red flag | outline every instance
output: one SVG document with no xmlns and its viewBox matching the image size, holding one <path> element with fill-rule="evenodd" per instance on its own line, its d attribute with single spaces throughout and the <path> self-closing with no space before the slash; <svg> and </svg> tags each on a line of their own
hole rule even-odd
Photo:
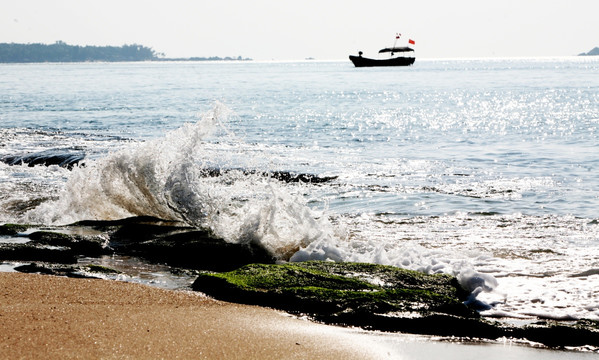
<svg viewBox="0 0 599 360">
<path fill-rule="evenodd" d="M 398 33 L 396 35 L 396 39 L 399 39 L 401 35 L 402 34 Z"/>
<path fill-rule="evenodd" d="M 415 41 L 411 39 L 409 39 L 408 43 L 414 45 L 415 45 Z"/>
</svg>

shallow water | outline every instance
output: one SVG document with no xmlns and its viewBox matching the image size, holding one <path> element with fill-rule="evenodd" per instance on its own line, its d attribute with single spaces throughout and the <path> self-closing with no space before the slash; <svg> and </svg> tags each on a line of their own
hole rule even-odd
<svg viewBox="0 0 599 360">
<path fill-rule="evenodd" d="M 479 294 L 479 299 L 495 306 L 485 315 L 525 318 L 531 315 L 560 319 L 599 318 L 599 219 L 595 213 L 599 205 L 599 77 L 599 60 L 587 57 L 546 59 L 419 60 L 410 68 L 354 69 L 349 62 L 229 63 L 113 63 L 0 65 L 0 158 L 44 152 L 85 154 L 85 167 L 70 170 L 57 166 L 0 165 L 0 222 L 67 223 L 83 219 L 112 219 L 135 215 L 151 215 L 208 227 L 231 242 L 257 241 L 284 260 L 324 259 L 374 262 L 431 272 L 452 273 L 473 286 L 492 291 Z M 284 183 L 259 174 L 269 170 L 337 177 L 322 184 Z M 206 175 L 206 169 L 234 170 L 217 177 Z"/>
<path fill-rule="evenodd" d="M 470 342 L 457 339 L 439 339 L 434 337 L 405 335 L 399 336 L 392 334 L 379 334 L 375 341 L 388 349 L 389 358 L 408 360 L 443 359 L 472 359 L 483 358 L 491 360 L 524 359 L 558 359 L 563 360 L 594 359 L 597 355 L 591 352 L 585 352 L 583 348 L 577 351 L 565 350 L 559 351 L 540 348 L 535 348 L 533 344 L 527 344 L 505 339 L 490 343 L 486 342 Z M 430 341 L 432 340 L 443 340 L 441 341 Z"/>
</svg>

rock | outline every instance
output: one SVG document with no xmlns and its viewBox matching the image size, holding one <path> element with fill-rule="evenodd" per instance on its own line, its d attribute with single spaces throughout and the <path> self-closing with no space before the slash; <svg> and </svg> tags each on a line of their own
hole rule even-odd
<svg viewBox="0 0 599 360">
<path fill-rule="evenodd" d="M 246 175 L 253 174 L 262 175 L 260 176 L 269 177 L 283 182 L 290 183 L 302 182 L 305 183 L 318 184 L 328 182 L 338 178 L 338 176 L 320 176 L 312 174 L 298 173 L 294 173 L 287 171 L 278 171 L 264 172 L 251 170 L 237 169 L 226 169 L 210 168 L 202 170 L 202 174 L 207 177 L 217 177 L 233 171 L 237 171 Z"/>
<path fill-rule="evenodd" d="M 569 346 L 599 346 L 599 322 L 588 320 L 573 322 L 551 322 L 543 321 L 518 327 L 490 321 L 480 317 L 478 312 L 464 304 L 469 294 L 460 287 L 455 278 L 447 275 L 430 275 L 383 265 L 327 262 L 313 262 L 274 264 L 275 260 L 265 249 L 255 244 L 232 244 L 216 237 L 209 231 L 190 227 L 175 221 L 169 221 L 148 217 L 138 217 L 112 221 L 85 221 L 65 226 L 49 227 L 28 233 L 36 226 L 7 224 L 0 226 L 0 236 L 29 240 L 25 242 L 0 242 L 0 260 L 36 262 L 32 264 L 16 267 L 18 271 L 77 277 L 93 277 L 93 273 L 112 274 L 113 270 L 93 266 L 76 266 L 77 260 L 82 256 L 96 257 L 106 254 L 117 254 L 136 257 L 181 268 L 182 271 L 229 271 L 222 273 L 200 273 L 193 285 L 193 289 L 224 300 L 272 307 L 296 314 L 304 314 L 324 323 L 354 326 L 376 330 L 447 336 L 495 339 L 503 337 L 525 339 L 558 348 Z"/>
<path fill-rule="evenodd" d="M 216 237 L 209 231 L 190 227 L 175 221 L 169 221 L 148 217 L 135 217 L 113 221 L 83 221 L 65 226 L 36 231 L 21 237 L 27 237 L 31 242 L 24 244 L 0 244 L 0 260 L 49 261 L 56 257 L 58 263 L 75 261 L 77 256 L 88 256 L 95 257 L 108 254 L 115 254 L 139 257 L 153 262 L 194 269 L 225 271 L 234 269 L 246 264 L 257 262 L 264 263 L 274 263 L 275 259 L 264 248 L 252 243 L 242 244 L 230 243 Z M 3 225 L 0 229 L 12 236 L 32 226 L 28 225 Z"/>
<path fill-rule="evenodd" d="M 566 324 L 555 321 L 542 321 L 513 330 L 513 337 L 525 338 L 531 341 L 537 342 L 553 348 L 561 348 L 567 346 L 573 347 L 592 346 L 599 347 L 599 321 L 585 320 L 580 320 L 573 324 Z"/>
<path fill-rule="evenodd" d="M 126 223 L 118 227 L 119 228 L 110 235 L 111 243 L 117 248 L 147 241 L 175 234 L 196 231 L 195 228 L 170 224 L 165 224 L 157 222 L 143 222 L 135 223 Z"/>
<path fill-rule="evenodd" d="M 216 237 L 210 231 L 190 227 L 175 221 L 170 221 L 149 217 L 135 217 L 114 221 L 91 221 L 79 222 L 70 226 L 85 226 L 108 233 L 110 237 L 110 245 L 116 254 L 136 256 L 154 262 L 193 269 L 224 271 L 231 270 L 243 265 L 256 262 L 273 263 L 275 260 L 265 249 L 254 244 L 235 244 Z"/>
<path fill-rule="evenodd" d="M 0 226 L 0 236 L 13 236 L 25 231 L 29 228 L 25 225 L 15 224 L 5 224 Z"/>
<path fill-rule="evenodd" d="M 317 319 L 325 319 L 329 322 L 334 322 L 335 318 L 343 319 L 344 324 L 351 318 L 352 325 L 360 324 L 365 314 L 378 314 L 401 313 L 422 316 L 426 314 L 444 313 L 477 318 L 477 313 L 468 309 L 463 303 L 463 292 L 455 279 L 446 275 L 430 275 L 389 266 L 369 264 L 322 262 L 306 262 L 273 265 L 261 264 L 248 265 L 227 273 L 211 273 L 201 274 L 193 284 L 193 289 L 225 300 L 234 301 L 240 299 L 244 302 L 269 306 L 285 310 L 309 315 Z"/>
<path fill-rule="evenodd" d="M 38 231 L 31 233 L 28 237 L 34 243 L 44 245 L 69 248 L 74 254 L 85 256 L 97 256 L 110 253 L 110 249 L 108 245 L 108 238 L 100 235 L 92 236 L 94 235 L 71 235 L 63 233 L 50 231 Z"/>
<path fill-rule="evenodd" d="M 44 266 L 39 265 L 35 263 L 30 263 L 32 264 L 17 266 L 13 269 L 15 270 L 24 273 L 33 273 L 51 275 L 56 275 L 56 272 L 54 270 Z"/>
<path fill-rule="evenodd" d="M 234 244 L 215 237 L 209 231 L 195 230 L 165 235 L 141 242 L 137 242 L 117 248 L 116 252 L 137 256 L 152 261 L 184 268 L 220 271 L 228 271 L 249 263 L 257 262 L 266 263 L 274 263 L 275 259 L 263 248 L 253 244 Z"/>
<path fill-rule="evenodd" d="M 109 270 L 100 271 L 96 271 L 89 265 L 85 267 L 68 266 L 45 263 L 44 264 L 32 263 L 31 264 L 23 265 L 15 267 L 15 270 L 20 272 L 27 273 L 33 273 L 49 275 L 60 276 L 64 276 L 74 278 L 98 278 L 98 277 L 86 274 L 81 271 L 92 272 L 98 272 L 107 273 Z"/>
<path fill-rule="evenodd" d="M 170 231 L 174 229 L 190 229 L 192 228 L 183 224 L 183 223 L 171 220 L 165 220 L 150 216 L 137 216 L 115 220 L 84 220 L 68 225 L 70 227 L 85 227 L 104 232 L 114 232 L 122 229 L 127 226 L 131 227 L 140 226 L 129 232 L 131 236 L 136 236 L 140 235 L 137 231 L 145 226 L 146 227 L 151 229 L 162 228 L 168 228 Z"/>
<path fill-rule="evenodd" d="M 119 271 L 105 266 L 93 264 L 89 264 L 89 265 L 83 267 L 82 270 L 85 271 L 94 273 L 109 274 L 120 274 L 121 272 Z"/>
<path fill-rule="evenodd" d="M 0 260 L 19 261 L 40 261 L 67 264 L 77 263 L 77 254 L 68 248 L 43 245 L 30 242 L 28 243 L 0 243 Z"/>
<path fill-rule="evenodd" d="M 193 285 L 193 289 L 223 300 L 248 304 L 267 306 L 298 314 L 306 315 L 316 320 L 330 324 L 356 326 L 371 330 L 392 331 L 430 335 L 493 339 L 504 337 L 526 339 L 557 348 L 568 346 L 599 346 L 599 322 L 581 321 L 574 325 L 545 323 L 518 327 L 484 319 L 471 309 L 467 308 L 463 302 L 468 294 L 460 288 L 455 278 L 445 275 L 430 275 L 388 266 L 367 264 L 320 262 L 305 262 L 274 265 L 252 264 L 230 272 L 200 274 Z"/>
<path fill-rule="evenodd" d="M 31 167 L 38 165 L 47 166 L 56 165 L 70 169 L 85 158 L 85 154 L 81 152 L 74 152 L 69 149 L 51 149 L 51 150 L 21 155 L 17 155 L 7 156 L 0 158 L 1 161 L 9 165 L 18 165 L 25 164 Z"/>
<path fill-rule="evenodd" d="M 272 178 L 288 183 L 298 182 L 316 184 L 328 182 L 338 178 L 335 176 L 319 176 L 311 174 L 297 174 L 285 171 L 276 171 L 269 174 Z"/>
<path fill-rule="evenodd" d="M 0 243 L 0 260 L 41 261 L 59 263 L 75 263 L 80 256 L 99 256 L 105 254 L 109 254 L 111 250 L 108 245 L 108 238 L 100 235 L 72 235 L 60 232 L 60 228 L 49 231 L 35 231 L 30 234 L 18 236 L 30 240 L 24 243 L 4 242 Z M 12 236 L 34 226 L 28 225 L 22 225 L 20 226 L 10 226 L 6 232 L 11 232 Z M 6 229 L 6 224 L 1 228 Z"/>
</svg>

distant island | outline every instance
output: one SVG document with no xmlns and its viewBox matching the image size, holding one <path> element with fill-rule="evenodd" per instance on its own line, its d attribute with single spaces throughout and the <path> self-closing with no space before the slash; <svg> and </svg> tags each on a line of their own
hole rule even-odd
<svg viewBox="0 0 599 360">
<path fill-rule="evenodd" d="M 595 47 L 590 51 L 586 53 L 582 53 L 578 55 L 580 56 L 599 56 L 599 47 Z"/>
<path fill-rule="evenodd" d="M 151 48 L 136 44 L 119 46 L 81 46 L 69 45 L 61 41 L 51 44 L 42 44 L 38 43 L 32 44 L 0 43 L 0 63 L 26 63 L 49 62 L 92 62 L 97 61 L 112 62 L 135 61 L 241 61 L 253 60 L 249 58 L 233 57 L 201 57 L 179 58 L 167 58 L 161 53 L 157 53 Z"/>
</svg>

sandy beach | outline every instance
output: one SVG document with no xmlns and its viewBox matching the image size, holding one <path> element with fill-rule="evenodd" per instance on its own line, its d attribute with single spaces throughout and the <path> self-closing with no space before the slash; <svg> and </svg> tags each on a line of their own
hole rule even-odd
<svg viewBox="0 0 599 360">
<path fill-rule="evenodd" d="M 349 329 L 321 325 L 294 318 L 273 310 L 257 307 L 232 304 L 214 300 L 197 293 L 164 290 L 142 285 L 106 280 L 74 279 L 60 277 L 0 272 L 0 357 L 13 359 L 102 358 L 145 358 L 244 359 L 360 359 L 387 357 L 379 346 L 370 346 L 369 337 Z"/>
</svg>

